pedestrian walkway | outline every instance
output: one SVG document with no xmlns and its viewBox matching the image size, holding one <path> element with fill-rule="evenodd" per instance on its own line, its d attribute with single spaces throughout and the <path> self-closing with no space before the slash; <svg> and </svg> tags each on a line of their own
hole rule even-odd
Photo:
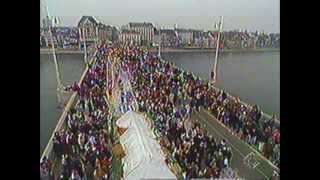
<svg viewBox="0 0 320 180">
<path fill-rule="evenodd" d="M 264 159 L 256 153 L 254 153 L 256 160 L 260 163 L 254 168 L 250 167 L 244 163 L 244 159 L 249 153 L 253 152 L 249 145 L 240 140 L 235 136 L 214 117 L 204 110 L 202 110 L 198 113 L 194 113 L 192 116 L 192 120 L 197 120 L 205 125 L 206 129 L 215 136 L 218 141 L 219 141 L 225 138 L 230 145 L 233 151 L 233 157 L 231 161 L 232 166 L 239 171 L 240 176 L 246 179 L 262 179 L 268 179 L 273 176 L 274 169 L 272 165 L 271 165 Z"/>
<path fill-rule="evenodd" d="M 139 179 L 176 179 L 176 177 L 167 165 L 165 156 L 158 141 L 157 141 L 153 131 L 152 130 L 152 125 L 146 119 L 144 116 L 133 111 L 127 111 L 124 115 L 119 118 L 116 123 L 118 127 L 124 128 L 127 130 L 120 137 L 120 142 L 124 147 L 125 151 L 125 155 L 122 160 L 124 164 L 123 168 L 124 174 L 124 179 L 132 180 Z"/>
<path fill-rule="evenodd" d="M 120 96 L 121 102 L 121 104 L 119 108 L 121 113 L 124 114 L 128 111 L 137 111 L 138 109 L 138 104 L 129 79 L 129 75 L 128 71 L 122 70 L 121 69 L 120 78 L 120 79 L 122 83 L 122 92 L 120 92 L 121 98 Z"/>
</svg>

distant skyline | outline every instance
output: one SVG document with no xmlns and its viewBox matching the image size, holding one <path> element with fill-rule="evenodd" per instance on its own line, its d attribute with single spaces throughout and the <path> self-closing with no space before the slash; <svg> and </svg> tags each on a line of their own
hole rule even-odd
<svg viewBox="0 0 320 180">
<path fill-rule="evenodd" d="M 231 30 L 238 29 L 252 31 L 276 32 L 280 32 L 280 4 L 279 0 L 41 0 L 41 20 L 45 15 L 45 10 L 44 5 L 48 5 L 49 9 L 50 15 L 59 17 L 61 21 L 60 26 L 76 26 L 82 15 L 94 16 L 103 23 L 113 25 L 120 27 L 130 22 L 152 22 L 156 27 L 161 26 L 167 28 L 173 28 L 175 23 L 181 28 L 188 28 L 208 30 L 213 30 L 215 22 L 218 22 L 220 16 L 224 16 L 224 23 L 223 30 Z"/>
</svg>

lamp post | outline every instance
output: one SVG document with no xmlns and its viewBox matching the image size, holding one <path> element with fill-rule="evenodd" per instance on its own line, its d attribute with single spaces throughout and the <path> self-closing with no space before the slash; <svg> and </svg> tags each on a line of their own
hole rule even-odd
<svg viewBox="0 0 320 180">
<path fill-rule="evenodd" d="M 217 77 L 217 73 L 218 59 L 218 55 L 220 40 L 220 36 L 222 28 L 223 17 L 221 15 L 220 17 L 219 28 L 217 41 L 216 44 L 215 60 L 213 69 L 212 73 L 213 83 L 216 83 Z"/>
</svg>

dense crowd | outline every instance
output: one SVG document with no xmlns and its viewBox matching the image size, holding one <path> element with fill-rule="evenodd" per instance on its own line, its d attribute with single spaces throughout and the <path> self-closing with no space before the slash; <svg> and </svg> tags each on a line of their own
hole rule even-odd
<svg viewBox="0 0 320 180">
<path fill-rule="evenodd" d="M 274 116 L 270 119 L 264 117 L 262 112 L 257 105 L 252 106 L 243 104 L 239 98 L 234 98 L 228 95 L 225 91 L 221 91 L 214 88 L 208 83 L 204 83 L 201 79 L 188 72 L 175 67 L 171 63 L 160 60 L 155 56 L 150 54 L 145 54 L 139 49 L 132 48 L 126 51 L 123 58 L 125 63 L 133 74 L 133 83 L 136 88 L 137 98 L 141 105 L 142 109 L 154 115 L 157 120 L 156 124 L 160 132 L 168 134 L 169 139 L 175 139 L 170 136 L 170 131 L 173 136 L 181 135 L 174 130 L 181 128 L 184 133 L 184 127 L 178 126 L 179 122 L 186 116 L 190 116 L 191 112 L 195 110 L 199 112 L 201 107 L 212 112 L 215 117 L 228 127 L 232 133 L 256 148 L 267 158 L 273 162 L 276 166 L 280 167 L 280 121 Z"/>
<path fill-rule="evenodd" d="M 262 153 L 265 157 L 273 162 L 276 166 L 280 167 L 280 122 L 274 116 L 270 119 L 263 117 L 262 112 L 257 105 L 253 106 L 246 106 L 240 102 L 239 98 L 234 99 L 222 92 L 217 94 L 209 94 L 209 96 L 213 97 L 213 101 L 210 106 L 207 107 L 217 118 L 220 121 L 230 129 L 232 133 L 238 136 L 238 137 L 254 147 Z"/>
<path fill-rule="evenodd" d="M 264 117 L 262 112 L 257 105 L 252 106 L 243 104 L 239 98 L 234 98 L 230 96 L 224 91 L 213 88 L 209 83 L 205 83 L 199 78 L 188 72 L 175 67 L 171 63 L 160 60 L 155 55 L 145 54 L 139 49 L 133 48 L 125 51 L 123 59 L 125 63 L 133 74 L 133 85 L 136 89 L 138 102 L 141 102 L 141 109 L 150 113 L 157 119 L 156 125 L 160 132 L 166 134 L 171 142 L 178 141 L 174 143 L 179 149 L 179 143 L 185 139 L 176 140 L 176 136 L 180 136 L 184 133 L 189 134 L 181 124 L 184 119 L 190 115 L 192 111 L 198 111 L 202 108 L 206 109 L 212 112 L 218 120 L 229 128 L 232 133 L 256 148 L 267 158 L 273 162 L 276 166 L 280 167 L 280 122 L 274 116 L 270 119 Z"/>
<path fill-rule="evenodd" d="M 169 151 L 182 168 L 187 178 L 208 177 L 214 177 L 218 178 L 223 169 L 229 167 L 232 154 L 231 149 L 225 140 L 218 142 L 202 128 L 200 123 L 191 121 L 190 117 L 192 109 L 196 106 L 199 108 L 201 103 L 197 101 L 192 102 L 192 107 L 188 106 L 189 102 L 181 97 L 188 97 L 187 92 L 182 89 L 183 82 L 180 82 L 178 76 L 173 75 L 181 70 L 175 71 L 173 67 L 168 63 L 162 62 L 155 56 L 147 53 L 136 47 L 126 47 L 117 51 L 114 56 L 119 57 L 122 61 L 123 68 L 130 72 L 132 78 L 131 83 L 134 88 L 135 95 L 140 106 L 140 110 L 146 112 L 153 117 L 155 128 L 159 131 L 162 136 L 166 137 L 167 141 L 163 144 Z"/>
<path fill-rule="evenodd" d="M 50 178 L 51 176 L 52 178 L 52 164 L 51 160 L 46 157 L 45 157 L 41 160 L 40 165 L 40 175 L 42 179 L 43 180 L 49 180 Z"/>
<path fill-rule="evenodd" d="M 94 179 L 110 179 L 112 156 L 111 150 L 112 138 L 109 127 L 112 116 L 110 112 L 105 92 L 107 92 L 109 87 L 106 82 L 106 65 L 104 56 L 109 49 L 105 49 L 97 54 L 97 61 L 94 65 L 89 65 L 89 69 L 87 74 L 81 84 L 73 83 L 75 84 L 65 89 L 77 92 L 79 98 L 76 104 L 69 111 L 66 118 L 66 128 L 58 132 L 55 132 L 53 142 L 53 150 L 55 158 L 61 161 L 61 176 L 56 178 L 64 179 L 81 180 L 94 177 Z M 44 178 L 46 174 L 46 169 L 51 169 L 46 165 L 42 165 L 43 177 Z"/>
<path fill-rule="evenodd" d="M 226 140 L 216 141 L 197 120 L 191 117 L 191 113 L 201 113 L 205 109 L 209 110 L 220 121 L 229 128 L 231 132 L 250 144 L 257 147 L 264 155 L 280 168 L 280 124 L 275 117 L 271 119 L 263 118 L 262 112 L 258 106 L 251 106 L 242 104 L 239 98 L 233 98 L 223 91 L 218 90 L 191 73 L 177 68 L 171 63 L 161 60 L 156 56 L 138 47 L 134 47 L 115 45 L 111 46 L 103 45 L 99 48 L 95 65 L 89 65 L 89 71 L 80 85 L 76 83 L 68 88 L 78 93 L 79 97 L 76 105 L 68 112 L 66 129 L 55 133 L 54 140 L 54 155 L 62 160 L 62 172 L 61 179 L 83 179 L 87 176 L 93 176 L 97 179 L 110 179 L 110 171 L 112 159 L 111 146 L 113 140 L 110 131 L 110 123 L 112 116 L 109 110 L 107 95 L 112 87 L 107 79 L 106 69 L 111 67 L 106 62 L 110 59 L 117 60 L 123 70 L 127 72 L 139 106 L 139 110 L 145 112 L 153 118 L 155 128 L 165 139 L 162 145 L 168 149 L 174 159 L 181 167 L 185 174 L 186 178 L 193 178 L 226 177 L 225 172 L 230 172 L 230 163 L 232 156 L 231 149 Z M 41 171 L 44 178 L 50 175 L 51 169 L 51 163 L 45 158 L 41 163 Z M 121 96 L 126 95 L 130 96 L 130 92 Z M 122 101 L 126 103 L 125 97 Z"/>
</svg>

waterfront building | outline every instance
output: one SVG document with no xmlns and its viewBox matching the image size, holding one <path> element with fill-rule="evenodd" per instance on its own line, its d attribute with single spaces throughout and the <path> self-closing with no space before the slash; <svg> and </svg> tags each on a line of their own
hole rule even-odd
<svg viewBox="0 0 320 180">
<path fill-rule="evenodd" d="M 101 42 L 108 41 L 116 41 L 118 38 L 118 31 L 116 27 L 110 25 L 106 25 L 98 21 L 95 17 L 91 16 L 82 16 L 78 24 L 78 26 L 80 34 L 80 38 L 81 42 L 85 40 L 86 40 L 86 44 L 91 44 L 97 41 Z"/>
<path fill-rule="evenodd" d="M 48 30 L 48 28 L 40 28 L 40 36 L 42 47 L 51 47 L 51 38 L 50 34 Z M 58 42 L 57 38 L 53 35 L 53 42 L 56 47 L 58 46 Z"/>
<path fill-rule="evenodd" d="M 140 34 L 141 36 L 141 43 L 144 45 L 152 45 L 150 44 L 154 43 L 154 37 L 155 33 L 154 31 L 154 27 L 152 23 L 142 22 L 144 23 L 132 23 L 132 22 L 128 24 L 128 29 L 132 31 L 134 31 Z"/>
<path fill-rule="evenodd" d="M 162 43 L 162 41 L 160 29 L 158 29 L 154 28 L 154 35 L 153 42 L 153 46 L 160 45 L 158 44 Z M 163 46 L 162 44 L 161 46 Z"/>
<path fill-rule="evenodd" d="M 98 37 L 99 41 L 114 41 L 116 40 L 115 33 L 118 30 L 114 27 L 109 25 L 101 24 L 103 23 L 98 23 Z"/>
<path fill-rule="evenodd" d="M 192 30 L 193 32 L 193 43 L 192 45 L 196 47 L 202 47 L 203 45 L 203 31 L 201 30 Z"/>
<path fill-rule="evenodd" d="M 80 40 L 82 43 L 85 39 L 86 43 L 87 44 L 91 44 L 97 41 L 98 36 L 97 32 L 99 23 L 93 16 L 82 16 L 82 17 L 78 23 L 78 25 L 77 27 L 79 28 Z"/>
<path fill-rule="evenodd" d="M 161 43 L 163 47 L 177 47 L 178 43 L 178 38 L 175 33 L 174 29 L 162 29 L 160 30 L 161 32 L 161 39 L 162 43 Z"/>
<path fill-rule="evenodd" d="M 214 31 L 208 31 L 206 32 L 207 34 L 208 44 L 208 48 L 216 48 L 217 43 L 218 39 L 218 32 Z M 221 35 L 220 40 L 220 44 L 223 40 L 223 37 Z M 220 47 L 221 49 L 221 46 Z"/>
<path fill-rule="evenodd" d="M 112 38 L 111 36 L 112 42 L 118 41 L 119 37 L 119 31 L 117 27 L 113 26 L 111 27 L 112 29 L 112 36 L 111 34 Z"/>
<path fill-rule="evenodd" d="M 193 42 L 193 31 L 189 29 L 180 29 L 176 28 L 174 29 L 178 36 L 179 41 L 179 45 L 185 46 L 188 45 L 190 46 Z"/>
<path fill-rule="evenodd" d="M 120 34 L 119 37 L 119 41 L 122 43 L 128 44 L 141 45 L 142 37 L 143 36 L 139 33 L 135 31 L 131 30 L 123 29 Z"/>
</svg>

